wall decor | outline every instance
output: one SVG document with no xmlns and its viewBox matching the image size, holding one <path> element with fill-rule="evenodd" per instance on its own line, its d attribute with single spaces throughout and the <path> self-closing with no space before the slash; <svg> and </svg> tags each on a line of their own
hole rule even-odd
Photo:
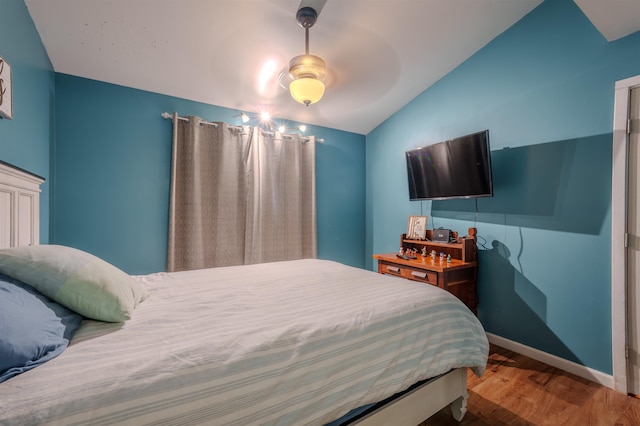
<svg viewBox="0 0 640 426">
<path fill-rule="evenodd" d="M 0 56 L 0 117 L 10 119 L 12 119 L 12 91 L 11 68 L 4 58 Z"/>
<path fill-rule="evenodd" d="M 410 239 L 418 239 L 422 240 L 426 238 L 426 232 L 428 216 L 410 216 L 409 219 L 407 232 L 406 237 Z"/>
</svg>

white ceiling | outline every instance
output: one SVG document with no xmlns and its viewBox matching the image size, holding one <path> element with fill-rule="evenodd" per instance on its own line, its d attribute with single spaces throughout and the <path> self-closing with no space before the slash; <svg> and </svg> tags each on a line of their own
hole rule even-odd
<svg viewBox="0 0 640 426">
<path fill-rule="evenodd" d="M 278 75 L 292 57 L 304 53 L 304 30 L 296 23 L 295 14 L 302 2 L 297 0 L 25 0 L 55 71 L 68 74 L 254 113 L 266 110 L 274 117 L 366 134 L 537 6 L 541 0 L 327 0 L 301 0 L 305 3 L 318 4 L 321 10 L 317 23 L 310 29 L 310 53 L 322 57 L 328 65 L 327 88 L 323 100 L 309 107 L 296 103 L 278 81 Z M 574 0 L 606 38 L 612 40 L 629 34 L 640 29 L 640 0 Z M 261 70 L 266 77 L 260 81 Z"/>
</svg>

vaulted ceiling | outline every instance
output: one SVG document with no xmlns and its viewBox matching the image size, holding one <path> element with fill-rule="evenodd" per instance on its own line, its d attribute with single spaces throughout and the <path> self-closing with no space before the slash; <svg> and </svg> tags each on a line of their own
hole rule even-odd
<svg viewBox="0 0 640 426">
<path fill-rule="evenodd" d="M 540 0 L 257 0 L 24 0 L 56 72 L 68 74 L 254 113 L 267 111 L 274 117 L 366 134 L 540 4 Z M 286 69 L 291 58 L 304 52 L 304 31 L 296 22 L 295 15 L 300 5 L 311 5 L 320 10 L 317 22 L 310 30 L 310 53 L 322 57 L 327 63 L 326 93 L 321 101 L 308 107 L 294 102 L 279 76 Z M 640 30 L 640 0 L 574 0 L 605 37 L 611 41 Z"/>
</svg>

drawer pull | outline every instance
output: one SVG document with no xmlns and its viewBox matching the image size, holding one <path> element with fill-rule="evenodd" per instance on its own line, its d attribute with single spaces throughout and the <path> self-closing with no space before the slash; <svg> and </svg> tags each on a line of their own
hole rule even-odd
<svg viewBox="0 0 640 426">
<path fill-rule="evenodd" d="M 391 272 L 399 272 L 400 268 L 398 267 L 391 266 L 387 266 L 387 270 Z"/>
<path fill-rule="evenodd" d="M 427 274 L 428 273 L 424 272 L 413 271 L 411 272 L 412 276 L 419 278 L 423 278 L 422 279 L 426 278 Z"/>
</svg>

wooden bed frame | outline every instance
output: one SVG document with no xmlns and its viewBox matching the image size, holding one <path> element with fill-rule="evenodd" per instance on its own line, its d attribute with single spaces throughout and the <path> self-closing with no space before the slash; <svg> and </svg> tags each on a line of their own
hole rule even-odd
<svg viewBox="0 0 640 426">
<path fill-rule="evenodd" d="M 426 381 L 406 392 L 374 406 L 360 415 L 348 420 L 344 424 L 364 426 L 380 426 L 392 424 L 396 426 L 416 426 L 451 403 L 453 417 L 460 422 L 466 412 L 467 390 L 467 368 L 459 368 L 440 376 Z M 0 248 L 39 244 L 39 203 L 40 185 L 44 182 L 43 178 L 4 162 L 0 161 Z"/>
</svg>

